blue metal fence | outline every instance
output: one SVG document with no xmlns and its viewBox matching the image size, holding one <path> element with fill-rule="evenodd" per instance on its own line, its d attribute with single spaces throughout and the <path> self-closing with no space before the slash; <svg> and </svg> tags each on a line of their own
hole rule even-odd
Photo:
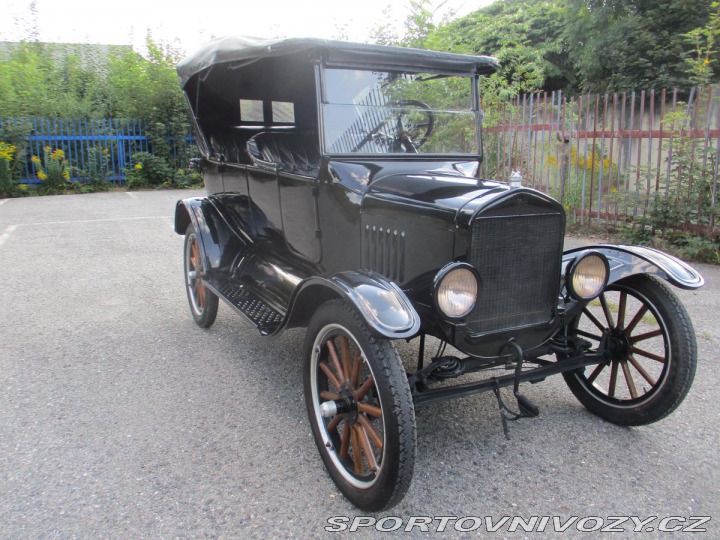
<svg viewBox="0 0 720 540">
<path fill-rule="evenodd" d="M 46 155 L 57 150 L 62 150 L 64 159 L 72 178 L 77 180 L 102 179 L 117 183 L 125 183 L 125 169 L 133 166 L 133 155 L 139 152 L 153 152 L 145 123 L 139 120 L 99 119 L 81 119 L 73 120 L 29 118 L 27 119 L 0 119 L 0 133 L 22 133 L 25 145 L 24 162 L 22 170 L 22 181 L 28 183 L 37 183 L 39 168 L 43 166 Z M 177 149 L 173 138 L 168 135 L 168 142 L 176 158 Z M 190 135 L 184 139 L 184 144 L 194 144 L 194 139 Z M 22 141 L 14 140 L 13 144 L 22 145 Z"/>
</svg>

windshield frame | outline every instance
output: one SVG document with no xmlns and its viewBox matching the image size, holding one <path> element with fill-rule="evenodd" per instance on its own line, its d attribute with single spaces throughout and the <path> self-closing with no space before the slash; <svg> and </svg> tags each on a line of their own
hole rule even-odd
<svg viewBox="0 0 720 540">
<path fill-rule="evenodd" d="M 331 158 L 370 159 L 428 159 L 447 158 L 463 160 L 473 159 L 482 160 L 483 153 L 482 136 L 482 122 L 483 114 L 480 108 L 479 74 L 475 72 L 460 72 L 453 70 L 430 70 L 426 68 L 415 70 L 408 66 L 404 67 L 376 65 L 371 66 L 354 64 L 328 64 L 324 62 L 316 62 L 315 67 L 317 100 L 319 105 L 317 109 L 318 119 L 318 131 L 321 154 Z M 431 73 L 451 77 L 466 77 L 470 79 L 471 91 L 471 106 L 468 112 L 474 114 L 477 146 L 476 152 L 468 153 L 415 153 L 409 152 L 385 153 L 355 152 L 345 153 L 329 151 L 326 145 L 325 120 L 325 105 L 331 105 L 327 97 L 325 72 L 329 69 L 343 69 L 365 71 L 401 71 L 405 73 Z"/>
</svg>

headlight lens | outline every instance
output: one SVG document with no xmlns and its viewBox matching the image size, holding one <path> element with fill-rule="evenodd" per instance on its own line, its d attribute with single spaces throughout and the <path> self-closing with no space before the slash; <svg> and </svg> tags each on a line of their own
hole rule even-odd
<svg viewBox="0 0 720 540">
<path fill-rule="evenodd" d="M 588 253 L 582 257 L 571 266 L 568 283 L 571 294 L 579 299 L 586 300 L 594 298 L 600 294 L 604 288 L 607 282 L 609 274 L 609 266 L 606 258 L 596 253 Z"/>
<path fill-rule="evenodd" d="M 475 274 L 469 269 L 465 267 L 461 267 L 450 270 L 442 277 L 436 291 L 437 306 L 445 316 L 453 318 L 465 317 L 474 307 L 477 299 L 478 287 L 478 283 Z"/>
</svg>

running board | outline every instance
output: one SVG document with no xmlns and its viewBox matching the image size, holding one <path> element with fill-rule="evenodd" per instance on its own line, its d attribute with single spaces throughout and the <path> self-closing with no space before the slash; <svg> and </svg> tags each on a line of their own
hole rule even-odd
<svg viewBox="0 0 720 540">
<path fill-rule="evenodd" d="M 247 288 L 240 284 L 236 284 L 228 281 L 217 282 L 213 281 L 206 281 L 206 285 L 221 298 L 253 324 L 256 326 L 261 335 L 270 335 L 276 332 L 284 320 L 284 315 L 270 306 Z"/>
</svg>

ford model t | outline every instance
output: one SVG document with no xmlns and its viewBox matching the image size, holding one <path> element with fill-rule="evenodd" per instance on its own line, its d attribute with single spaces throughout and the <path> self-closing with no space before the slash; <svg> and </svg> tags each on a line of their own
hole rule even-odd
<svg viewBox="0 0 720 540">
<path fill-rule="evenodd" d="M 620 425 L 642 425 L 662 419 L 679 405 L 691 386 L 696 366 L 696 340 L 689 316 L 665 282 L 688 290 L 702 286 L 703 278 L 683 262 L 651 248 L 606 245 L 563 251 L 565 216 L 563 207 L 545 193 L 480 177 L 481 119 L 478 78 L 498 68 L 494 58 L 311 39 L 257 40 L 229 38 L 212 42 L 179 64 L 178 72 L 196 123 L 207 196 L 179 201 L 176 211 L 175 232 L 185 235 L 184 271 L 191 314 L 202 328 L 213 324 L 221 298 L 247 318 L 263 336 L 276 336 L 289 328 L 306 327 L 303 376 L 307 410 L 317 446 L 329 473 L 341 491 L 361 509 L 376 510 L 397 504 L 410 486 L 415 452 L 415 407 L 486 391 L 495 391 L 504 421 L 538 413 L 533 403 L 519 392 L 519 385 L 561 373 L 575 396 L 593 413 Z M 393 340 L 418 338 L 417 367 L 407 371 L 398 354 Z M 425 359 L 425 336 L 439 338 L 442 347 Z M 502 388 L 511 388 L 514 406 L 505 407 Z M 466 376 L 493 368 L 492 377 Z"/>
</svg>

